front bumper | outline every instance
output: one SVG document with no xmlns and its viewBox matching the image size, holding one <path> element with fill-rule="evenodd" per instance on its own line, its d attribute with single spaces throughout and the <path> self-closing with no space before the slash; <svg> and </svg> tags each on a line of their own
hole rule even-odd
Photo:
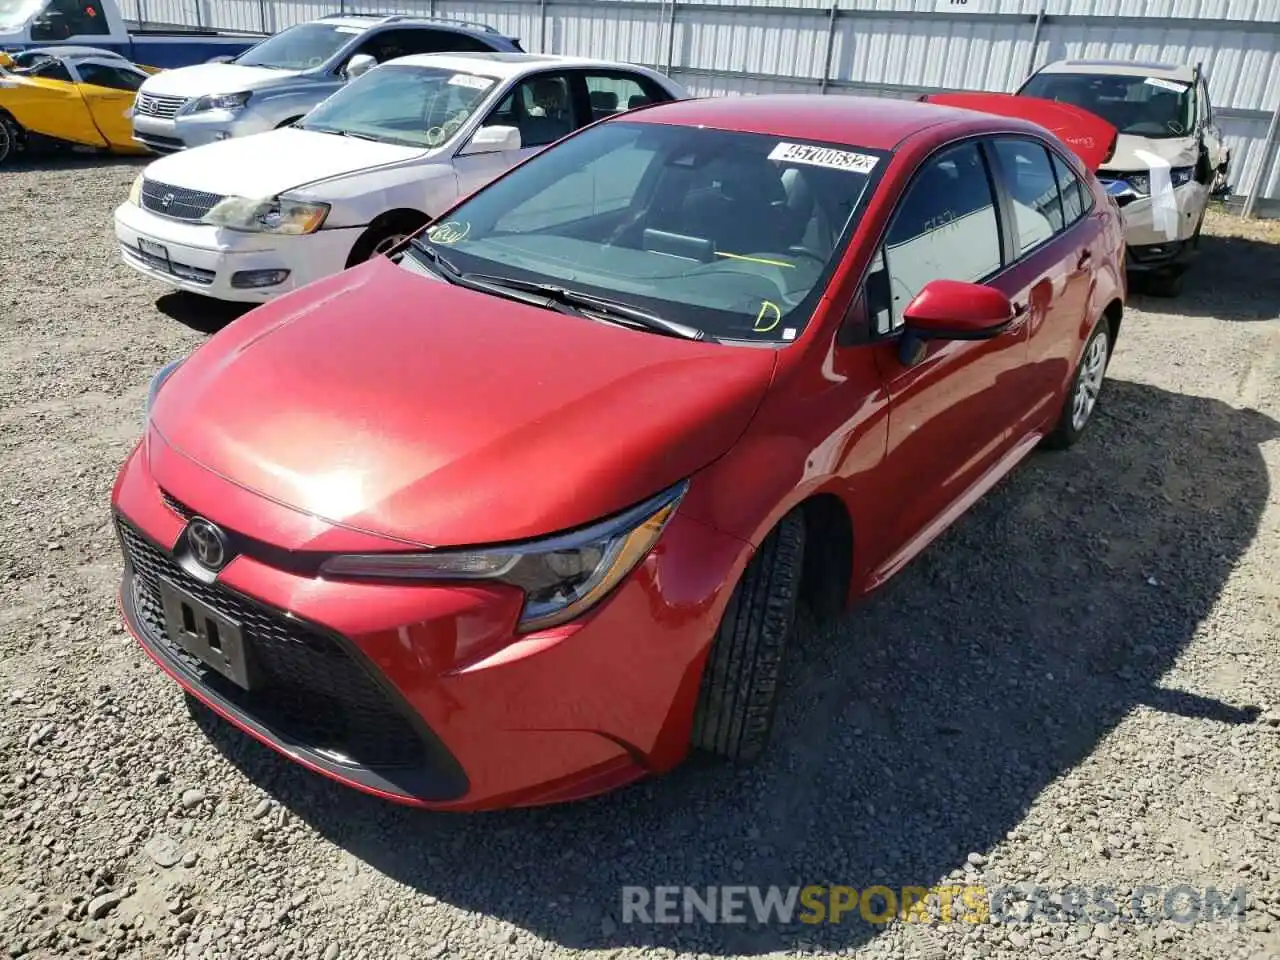
<svg viewBox="0 0 1280 960">
<path fill-rule="evenodd" d="M 129 456 L 115 484 L 113 503 L 126 560 L 121 600 L 127 625 L 148 654 L 186 690 L 242 730 L 303 765 L 353 787 L 406 804 L 443 809 L 480 809 L 562 802 L 600 793 L 673 766 L 685 756 L 703 660 L 733 583 L 749 557 L 746 545 L 677 512 L 654 551 L 611 597 L 580 621 L 538 634 L 512 634 L 521 599 L 516 591 L 498 586 L 451 587 L 326 581 L 290 565 L 306 552 L 275 549 L 238 555 L 208 585 L 194 581 L 182 564 L 183 535 L 192 505 L 230 531 L 314 528 L 315 521 L 250 494 L 188 462 L 153 434 Z M 246 694 L 170 644 L 155 606 L 155 580 L 163 575 L 240 623 L 267 680 L 265 695 Z"/>
<path fill-rule="evenodd" d="M 125 263 L 142 274 L 182 290 L 222 300 L 250 303 L 263 303 L 315 280 L 343 270 L 361 228 L 322 230 L 306 236 L 279 236 L 226 230 L 206 224 L 165 218 L 127 201 L 115 210 L 115 233 Z M 237 274 L 269 270 L 289 270 L 286 279 L 270 287 L 239 287 L 233 282 Z M 142 248 L 147 244 L 157 244 L 169 254 L 167 261 Z"/>
<path fill-rule="evenodd" d="M 180 115 L 170 118 L 156 117 L 134 113 L 133 119 L 133 135 L 135 140 L 157 153 L 166 154 L 227 139 L 265 131 L 272 128 L 270 121 L 251 110 L 236 111 L 214 110 L 192 115 Z"/>
</svg>

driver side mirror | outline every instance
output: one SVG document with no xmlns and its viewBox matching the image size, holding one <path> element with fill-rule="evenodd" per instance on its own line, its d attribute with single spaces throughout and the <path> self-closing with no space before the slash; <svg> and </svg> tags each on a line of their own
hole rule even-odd
<svg viewBox="0 0 1280 960">
<path fill-rule="evenodd" d="M 459 156 L 506 152 L 518 150 L 522 148 L 522 140 L 519 128 L 512 126 L 495 125 L 480 127 L 458 153 Z"/>
<path fill-rule="evenodd" d="M 378 61 L 374 57 L 367 54 L 356 54 L 350 58 L 343 71 L 346 80 L 351 81 L 366 73 L 378 65 Z"/>
<path fill-rule="evenodd" d="M 900 357 L 907 366 L 919 361 L 924 340 L 938 339 L 953 340 L 980 340 L 993 338 L 1008 328 L 1015 316 L 1015 307 L 1006 295 L 988 286 L 947 279 L 938 279 L 928 283 L 907 306 L 903 313 L 904 331 L 900 348 Z"/>
</svg>

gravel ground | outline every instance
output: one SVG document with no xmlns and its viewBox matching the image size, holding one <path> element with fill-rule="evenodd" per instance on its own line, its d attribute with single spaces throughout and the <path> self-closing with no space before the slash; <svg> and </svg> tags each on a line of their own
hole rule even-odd
<svg viewBox="0 0 1280 960">
<path fill-rule="evenodd" d="M 0 173 L 0 450 L 0 946 L 13 956 L 392 958 L 715 957 L 811 952 L 880 957 L 1280 957 L 1280 583 L 1280 509 L 1271 488 L 1280 460 L 1280 248 L 1275 231 L 1212 219 L 1202 262 L 1179 300 L 1133 299 L 1105 395 L 1105 412 L 1087 440 L 1069 453 L 1037 455 L 880 594 L 824 636 L 809 632 L 799 645 L 771 755 L 749 771 L 695 762 L 660 780 L 573 807 L 473 816 L 424 814 L 381 803 L 304 773 L 187 704 L 121 630 L 114 597 L 120 565 L 106 510 L 112 476 L 139 431 L 148 376 L 234 315 L 170 295 L 120 265 L 109 218 L 138 168 L 131 162 L 79 161 Z M 1135 886 L 1248 888 L 1245 916 L 1196 923 L 1048 921 L 806 925 L 621 924 L 621 884 L 933 885 L 952 882 L 1039 885 L 1049 894 L 1075 884 L 1114 886 L 1123 915 Z"/>
</svg>

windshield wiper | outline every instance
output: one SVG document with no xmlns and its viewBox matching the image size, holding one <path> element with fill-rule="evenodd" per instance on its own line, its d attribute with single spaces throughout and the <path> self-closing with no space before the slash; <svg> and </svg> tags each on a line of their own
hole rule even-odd
<svg viewBox="0 0 1280 960">
<path fill-rule="evenodd" d="M 552 301 L 595 314 L 613 322 L 626 321 L 625 325 L 635 325 L 647 330 L 684 339 L 700 341 L 712 339 L 703 330 L 673 321 L 623 302 L 553 285 L 483 274 L 464 274 L 462 278 L 510 289 L 539 294 Z"/>
<path fill-rule="evenodd" d="M 579 315 L 579 311 L 573 307 L 558 301 L 542 292 L 496 283 L 483 275 L 464 274 L 450 261 L 429 244 L 415 235 L 407 238 L 411 247 L 422 254 L 436 266 L 436 273 L 449 282 L 462 287 L 530 305 L 563 313 Z"/>
</svg>

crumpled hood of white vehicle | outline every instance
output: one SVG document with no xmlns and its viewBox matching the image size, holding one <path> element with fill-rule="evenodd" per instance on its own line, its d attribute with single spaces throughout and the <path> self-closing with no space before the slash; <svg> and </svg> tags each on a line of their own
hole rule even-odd
<svg viewBox="0 0 1280 960">
<path fill-rule="evenodd" d="M 1129 172 L 1149 170 L 1153 165 L 1150 159 L 1152 155 L 1164 160 L 1171 167 L 1194 166 L 1197 155 L 1197 141 L 1191 137 L 1156 139 L 1126 134 L 1119 134 L 1112 158 L 1098 169 L 1100 174 L 1108 171 Z"/>
<path fill-rule="evenodd" d="M 191 98 L 209 95 L 249 92 L 297 75 L 299 71 L 283 70 L 224 63 L 194 65 L 160 72 L 145 81 L 141 88 L 142 92 L 151 95 Z"/>
<path fill-rule="evenodd" d="M 290 128 L 286 128 L 243 137 L 233 138 L 168 155 L 153 162 L 146 170 L 146 178 L 167 184 L 225 196 L 266 198 L 322 180 L 415 158 L 423 153 L 423 149 Z"/>
</svg>

